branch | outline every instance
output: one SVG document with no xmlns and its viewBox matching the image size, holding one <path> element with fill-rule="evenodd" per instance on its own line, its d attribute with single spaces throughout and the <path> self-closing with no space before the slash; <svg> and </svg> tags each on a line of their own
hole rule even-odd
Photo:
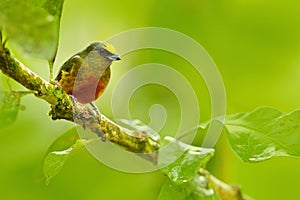
<svg viewBox="0 0 300 200">
<path fill-rule="evenodd" d="M 156 164 L 157 160 L 157 151 L 160 146 L 160 141 L 152 137 L 145 132 L 137 130 L 135 131 L 129 130 L 116 124 L 103 115 L 101 115 L 100 122 L 96 113 L 90 106 L 78 103 L 73 103 L 71 97 L 55 83 L 49 83 L 26 67 L 16 59 L 11 56 L 9 50 L 3 46 L 1 35 L 0 38 L 0 69 L 4 74 L 18 82 L 32 92 L 36 96 L 48 102 L 51 106 L 50 114 L 53 120 L 60 119 L 71 121 L 88 129 L 95 133 L 104 140 L 106 139 L 123 147 L 130 152 L 140 153 L 149 160 Z"/>
<path fill-rule="evenodd" d="M 199 174 L 203 176 L 208 180 L 209 184 L 211 187 L 222 200 L 252 200 L 252 198 L 244 194 L 242 194 L 242 192 L 239 186 L 237 185 L 230 185 L 225 183 L 218 179 L 214 176 L 208 171 L 204 169 L 200 168 L 199 170 Z"/>
</svg>

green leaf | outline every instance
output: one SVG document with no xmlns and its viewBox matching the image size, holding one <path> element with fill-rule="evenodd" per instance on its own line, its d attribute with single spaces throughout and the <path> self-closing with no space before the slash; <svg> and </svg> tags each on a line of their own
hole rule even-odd
<svg viewBox="0 0 300 200">
<path fill-rule="evenodd" d="M 52 61 L 55 57 L 57 49 L 59 33 L 59 27 L 62 8 L 63 4 L 63 0 L 48 0 L 44 1 L 32 0 L 27 1 L 7 0 L 1 0 L 3 1 L 0 6 L 0 26 L 3 26 L 8 38 L 17 49 L 28 56 L 45 59 Z"/>
<path fill-rule="evenodd" d="M 249 113 L 240 113 L 227 116 L 224 124 L 230 144 L 235 153 L 243 160 L 247 162 L 257 162 L 269 159 L 276 156 L 291 156 L 300 158 L 300 110 L 297 110 L 291 113 L 285 114 L 275 109 L 267 107 L 261 107 Z"/>
<path fill-rule="evenodd" d="M 193 180 L 190 181 L 185 183 L 179 184 L 177 184 L 171 181 L 172 180 L 167 180 L 166 182 L 161 189 L 158 199 L 159 200 L 168 200 L 172 199 L 181 200 L 214 200 L 214 193 L 212 189 L 208 188 L 208 183 L 206 179 L 204 177 L 199 175 L 195 175 L 193 179 Z"/>
<path fill-rule="evenodd" d="M 60 19 L 61 17 L 62 11 L 64 0 L 46 0 L 43 4 L 43 8 L 48 11 L 51 15 L 56 16 Z M 37 1 L 40 2 L 42 1 Z"/>
<path fill-rule="evenodd" d="M 78 129 L 74 126 L 66 131 L 53 142 L 48 149 L 47 153 L 49 153 L 53 151 L 62 151 L 68 148 L 74 144 L 76 143 L 76 141 L 80 139 L 77 130 Z"/>
<path fill-rule="evenodd" d="M 159 151 L 158 166 L 163 167 L 162 170 L 169 178 L 169 179 L 162 188 L 159 196 L 159 200 L 176 199 L 187 199 L 191 200 L 196 199 L 213 199 L 213 192 L 208 186 L 207 181 L 204 177 L 199 175 L 199 168 L 203 167 L 204 168 L 209 159 L 214 155 L 214 149 L 202 148 L 188 145 L 170 137 L 166 137 L 164 140 L 165 146 Z"/>
<path fill-rule="evenodd" d="M 60 171 L 64 165 L 67 160 L 71 157 L 87 143 L 87 142 L 88 141 L 79 139 L 79 137 L 75 127 L 73 127 L 67 131 L 54 141 L 50 147 L 44 159 L 43 167 L 44 175 L 46 178 L 46 184 L 48 185 L 54 176 L 56 176 Z"/>
<path fill-rule="evenodd" d="M 192 180 L 197 173 L 200 167 L 205 167 L 206 164 L 213 155 L 214 153 L 214 149 L 197 147 L 185 144 L 170 137 L 165 137 L 164 143 L 165 143 L 164 147 L 160 150 L 158 160 L 158 166 L 163 167 L 163 171 L 170 179 L 172 181 L 180 184 Z"/>
<path fill-rule="evenodd" d="M 19 109 L 20 109 L 20 100 L 24 93 L 15 92 L 1 91 L 0 92 L 0 128 L 2 128 L 6 127 L 10 125 L 14 122 L 16 121 Z"/>
<path fill-rule="evenodd" d="M 177 200 L 186 199 L 186 195 L 187 196 L 182 188 L 178 187 L 177 185 L 173 183 L 168 179 L 164 185 L 162 187 L 159 195 L 158 200 L 166 200 L 175 199 Z"/>
</svg>

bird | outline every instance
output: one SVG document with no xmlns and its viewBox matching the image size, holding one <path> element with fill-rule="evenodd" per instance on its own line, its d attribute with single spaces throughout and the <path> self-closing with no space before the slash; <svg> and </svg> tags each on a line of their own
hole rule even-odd
<svg viewBox="0 0 300 200">
<path fill-rule="evenodd" d="M 82 104 L 90 104 L 94 108 L 98 115 L 98 119 L 101 116 L 99 111 L 93 102 L 99 98 L 104 91 L 108 84 L 110 79 L 111 73 L 110 67 L 113 61 L 121 60 L 121 58 L 116 52 L 115 48 L 110 44 L 106 42 L 94 42 L 87 47 L 82 51 L 74 55 L 63 64 L 58 73 L 55 80 L 58 84 L 67 94 L 71 95 L 72 99 Z"/>
</svg>

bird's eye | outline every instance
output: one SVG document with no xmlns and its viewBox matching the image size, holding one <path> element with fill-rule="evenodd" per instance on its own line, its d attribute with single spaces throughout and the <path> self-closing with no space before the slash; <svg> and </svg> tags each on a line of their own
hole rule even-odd
<svg viewBox="0 0 300 200">
<path fill-rule="evenodd" d="M 105 50 L 104 49 L 100 49 L 100 53 L 104 53 Z"/>
</svg>

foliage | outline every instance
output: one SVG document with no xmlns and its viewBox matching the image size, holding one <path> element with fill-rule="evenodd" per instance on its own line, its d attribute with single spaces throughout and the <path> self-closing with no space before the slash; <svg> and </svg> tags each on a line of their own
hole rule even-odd
<svg viewBox="0 0 300 200">
<path fill-rule="evenodd" d="M 300 129 L 300 112 L 299 110 L 286 114 L 279 111 L 273 108 L 267 107 L 261 107 L 249 113 L 239 113 L 227 116 L 224 125 L 230 144 L 234 152 L 245 162 L 258 162 L 266 160 L 276 156 L 300 157 L 300 137 L 299 133 Z"/>
<path fill-rule="evenodd" d="M 212 157 L 214 153 L 214 149 L 207 149 L 188 145 L 169 137 L 165 137 L 165 145 L 160 152 L 158 166 L 163 167 L 162 170 L 169 178 L 166 182 L 162 188 L 158 200 L 176 199 L 180 200 L 181 199 L 213 199 L 214 191 L 208 187 L 208 182 L 205 177 L 201 176 L 198 172 L 200 168 L 205 168 L 207 161 Z"/>
<path fill-rule="evenodd" d="M 51 61 L 55 58 L 58 44 L 59 30 L 60 19 L 62 10 L 63 0 L 32 0 L 28 1 L 8 0 L 4 0 L 0 5 L 0 24 L 4 29 L 8 38 L 15 46 L 18 49 L 27 55 L 44 59 Z"/>
<path fill-rule="evenodd" d="M 65 163 L 72 155 L 83 147 L 86 142 L 83 140 L 79 139 L 79 136 L 76 130 L 76 128 L 72 128 L 70 129 L 64 133 L 53 142 L 49 148 L 44 160 L 43 168 L 45 177 L 46 177 L 46 184 L 48 185 L 53 177 L 58 174 L 61 169 Z"/>
<path fill-rule="evenodd" d="M 17 118 L 18 112 L 21 106 L 20 104 L 21 98 L 24 94 L 25 93 L 17 92 L 8 92 L 0 91 L 0 128 L 3 128 L 8 126 L 12 124 Z"/>
<path fill-rule="evenodd" d="M 300 134 L 299 136 L 300 128 L 300 112 L 299 110 L 286 114 L 272 108 L 266 107 L 261 107 L 249 113 L 240 113 L 228 116 L 224 125 L 226 129 L 229 141 L 233 149 L 241 159 L 247 162 L 257 162 L 269 159 L 276 156 L 281 156 L 300 157 Z"/>
</svg>

